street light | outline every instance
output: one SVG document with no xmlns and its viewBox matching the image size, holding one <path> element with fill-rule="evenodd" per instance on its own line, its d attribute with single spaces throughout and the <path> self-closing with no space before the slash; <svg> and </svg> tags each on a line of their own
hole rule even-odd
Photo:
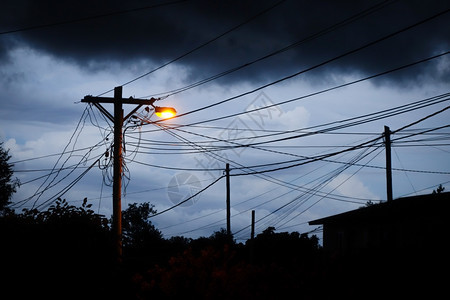
<svg viewBox="0 0 450 300">
<path fill-rule="evenodd" d="M 171 118 L 175 116 L 176 114 L 176 110 L 172 107 L 163 107 L 155 106 L 154 109 L 156 115 L 161 118 Z"/>
</svg>

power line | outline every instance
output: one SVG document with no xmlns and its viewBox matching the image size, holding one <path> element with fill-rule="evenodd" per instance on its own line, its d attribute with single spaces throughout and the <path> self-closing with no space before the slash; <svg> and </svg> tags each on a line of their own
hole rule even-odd
<svg viewBox="0 0 450 300">
<path fill-rule="evenodd" d="M 322 199 L 327 198 L 333 200 L 348 202 L 359 204 L 364 204 L 364 202 L 358 201 L 341 199 L 333 197 L 331 197 L 332 191 L 327 193 L 321 193 L 317 185 L 315 188 L 309 189 L 304 191 L 302 195 L 296 197 L 287 204 L 291 204 L 308 194 L 308 198 L 309 200 L 312 196 L 322 194 Z M 295 191 L 294 189 L 283 194 L 279 195 L 274 198 L 268 200 L 250 208 L 233 215 L 233 218 L 244 213 L 262 206 L 268 203 L 276 200 L 282 197 Z M 187 231 L 178 234 L 183 234 L 209 228 L 218 223 L 222 222 L 222 220 L 219 220 L 212 223 Z M 248 228 L 250 226 L 246 226 L 240 230 L 233 233 L 235 235 Z M 358 165 L 354 163 L 350 163 L 343 169 L 345 169 L 352 165 Z M 236 206 L 257 197 L 257 196 L 237 204 Z M 364 199 L 365 202 L 369 199 Z M 302 203 L 306 201 L 304 199 Z M 303 175 L 298 178 L 305 176 Z M 375 149 L 376 151 L 379 147 Z M 371 201 L 376 201 L 375 199 Z M 197 219 L 202 217 L 198 217 Z M 184 222 L 180 224 L 184 224 Z"/>
<path fill-rule="evenodd" d="M 76 127 L 64 148 L 62 152 L 58 154 L 58 158 L 47 174 L 27 181 L 23 184 L 45 178 L 45 180 L 43 181 L 32 195 L 22 200 L 16 202 L 11 206 L 19 207 L 36 197 L 32 205 L 33 209 L 45 192 L 55 187 L 71 175 L 84 163 L 88 162 L 90 154 L 102 144 L 107 137 L 107 136 L 99 142 L 94 145 L 93 146 L 79 149 L 75 149 L 77 142 L 84 127 L 89 114 L 89 108 L 86 107 L 79 119 Z M 70 160 L 75 152 L 81 151 L 82 150 L 87 150 L 76 163 L 70 166 L 65 166 Z M 58 176 L 65 170 L 71 170 L 66 174 L 58 179 Z M 103 155 L 103 152 L 101 155 L 97 156 L 94 164 L 100 161 L 100 159 Z M 59 167 L 57 166 L 66 154 L 67 156 Z M 19 161 L 20 162 L 36 159 L 39 158 L 32 158 Z M 92 167 L 88 167 L 82 174 L 84 174 Z M 69 145 L 72 145 L 72 149 L 68 151 Z M 55 156 L 53 155 L 46 155 L 45 157 Z M 71 188 L 70 183 L 67 187 Z"/>
<path fill-rule="evenodd" d="M 352 176 L 368 165 L 376 156 L 370 159 L 367 163 L 363 164 L 356 164 L 357 161 L 380 148 L 379 146 L 366 155 L 360 157 L 355 160 L 353 160 L 343 168 L 340 168 L 340 172 L 333 175 L 340 174 L 344 170 L 351 166 L 359 166 L 359 168 Z M 418 120 L 410 123 L 394 131 L 395 132 L 399 133 L 400 130 L 406 130 L 406 129 L 442 112 L 446 110 L 443 109 Z M 302 213 L 310 208 L 324 198 L 324 196 L 317 201 L 287 221 L 284 222 L 282 226 L 283 226 Z M 414 134 L 428 133 L 432 131 L 447 127 L 449 125 L 428 129 Z M 289 202 L 278 208 L 269 215 L 272 215 L 295 201 L 293 200 Z M 285 212 L 283 218 L 283 215 L 277 217 L 279 222 L 287 217 L 290 213 Z M 188 232 L 199 230 L 211 226 L 213 224 L 208 224 L 196 229 L 189 230 Z M 332 190 L 328 194 L 350 179 L 351 176 L 343 182 Z M 313 193 L 309 195 L 308 199 L 315 195 L 313 191 Z M 292 208 L 288 211 L 294 212 L 296 209 Z M 239 231 L 233 233 L 236 234 L 246 228 L 244 228 Z M 212 223 L 215 224 L 222 221 L 219 221 Z M 307 200 L 305 200 L 300 203 L 303 203 Z M 406 170 L 404 169 L 397 169 L 400 170 Z M 317 188 L 314 189 L 318 192 Z M 267 217 L 266 215 L 262 220 Z M 298 208 L 298 205 L 294 206 Z"/>
<path fill-rule="evenodd" d="M 236 96 L 208 105 L 202 107 L 173 117 L 176 118 L 184 116 L 217 106 L 244 96 L 248 95 L 265 88 L 282 82 L 318 68 L 335 61 L 360 51 L 395 36 L 434 19 L 448 13 L 450 9 L 447 9 L 439 13 L 396 31 L 374 41 L 370 42 L 351 50 L 324 61 L 320 63 L 315 65 L 292 74 L 266 84 Z"/>
<path fill-rule="evenodd" d="M 264 164 L 256 166 L 244 166 L 233 169 L 251 169 L 268 166 L 294 162 L 300 161 L 304 161 L 307 159 L 313 160 L 318 158 L 310 157 L 304 157 L 301 159 L 299 159 L 281 162 L 272 163 Z M 204 171 L 208 170 L 209 171 L 213 170 L 215 171 L 220 169 L 203 169 L 170 167 L 166 167 L 154 165 L 150 165 L 153 166 L 169 169 L 179 170 L 194 171 Z M 417 172 L 422 173 L 447 174 L 447 172 L 432 171 L 422 170 L 416 170 L 406 169 L 394 169 L 400 171 Z M 286 168 L 294 167 L 306 163 L 304 162 L 292 165 L 276 169 L 262 171 L 265 172 L 270 172 Z M 342 163 L 342 162 L 325 159 L 322 158 L 321 160 L 327 161 L 335 163 Z M 206 151 L 211 152 L 211 149 L 206 149 L 202 147 L 202 154 Z M 408 106 L 403 106 L 401 107 L 411 109 L 411 104 L 408 104 Z M 425 100 L 434 100 L 438 97 L 432 97 Z M 378 168 L 383 169 L 383 167 L 371 166 L 367 167 Z M 412 104 L 424 104 L 420 101 Z M 193 142 L 187 143 L 192 146 Z M 428 133 L 433 130 L 427 130 Z M 211 139 L 215 139 L 216 138 L 207 137 Z M 185 131 L 185 132 L 193 134 L 193 133 Z M 197 146 L 198 148 L 198 143 L 195 143 Z M 398 111 L 394 112 L 398 114 Z M 415 125 L 418 122 L 414 122 Z M 254 171 L 257 173 L 260 171 Z M 238 174 L 234 175 L 238 177 Z M 206 138 L 207 136 L 202 135 Z M 388 111 L 392 111 L 391 109 Z M 435 115 L 435 113 L 431 115 Z M 220 140 L 224 142 L 224 140 Z M 244 173 L 247 175 L 248 173 Z M 414 107 L 417 108 L 418 106 Z"/>
<path fill-rule="evenodd" d="M 75 179 L 68 185 L 59 192 L 42 203 L 36 206 L 36 209 L 40 208 L 47 207 L 53 202 L 64 195 L 66 193 L 82 179 L 100 160 L 103 155 L 102 155 L 92 164 Z M 34 208 L 36 202 L 33 205 Z"/>
<path fill-rule="evenodd" d="M 133 162 L 138 164 L 152 167 L 157 168 L 171 170 L 183 171 L 196 172 L 200 172 L 219 171 L 223 171 L 223 168 L 188 168 L 174 167 L 158 165 L 141 162 L 142 161 L 133 160 Z"/>
<path fill-rule="evenodd" d="M 396 138 L 391 141 L 396 141 L 408 138 L 410 137 L 419 135 L 433 131 L 434 131 L 450 127 L 450 124 L 447 124 L 442 126 L 430 129 L 420 132 L 407 135 L 408 136 L 404 136 L 397 138 Z M 446 108 L 446 109 L 450 108 L 450 106 Z M 440 111 L 441 112 L 444 110 Z"/>
<path fill-rule="evenodd" d="M 344 166 L 342 166 L 333 171 L 328 173 L 324 178 L 311 189 L 311 193 L 303 193 L 297 196 L 293 199 L 279 207 L 263 217 L 257 220 L 256 223 L 257 223 L 273 215 L 277 212 L 288 206 L 295 205 L 284 213 L 279 216 L 275 218 L 281 221 L 293 212 L 300 206 L 304 204 L 314 196 L 318 195 L 319 191 L 354 163 L 360 160 L 379 148 L 377 147 L 368 154 L 364 154 L 365 150 L 350 160 L 350 163 Z M 307 210 L 332 193 L 337 187 L 326 193 L 306 209 L 301 212 L 302 213 Z M 244 230 L 250 226 L 247 226 L 233 233 L 237 234 Z M 270 225 L 274 225 L 274 221 L 270 221 Z M 299 202 L 297 202 L 301 199 L 304 199 Z M 355 202 L 360 204 L 362 202 Z M 363 168 L 361 166 L 359 170 Z"/>
<path fill-rule="evenodd" d="M 375 5 L 339 22 L 332 25 L 318 32 L 300 40 L 290 44 L 273 52 L 251 61 L 236 67 L 232 68 L 220 73 L 190 84 L 184 87 L 178 88 L 170 91 L 153 94 L 146 97 L 149 97 L 163 95 L 167 97 L 174 95 L 213 81 L 247 67 L 276 55 L 283 53 L 296 47 L 300 45 L 315 39 L 321 36 L 329 33 L 334 31 L 339 28 L 347 25 L 359 19 L 377 11 L 389 5 L 396 1 L 387 0 L 376 4 Z"/>
<path fill-rule="evenodd" d="M 209 152 L 205 152 L 205 154 L 215 157 L 220 161 L 225 163 L 229 163 L 235 166 L 237 165 L 241 167 L 242 170 L 247 169 L 253 172 L 243 173 L 239 173 L 245 176 L 245 174 L 249 175 L 253 175 L 270 182 L 278 184 L 282 186 L 291 188 L 292 189 L 308 190 L 307 188 L 289 183 L 283 181 L 277 178 L 272 177 L 263 173 L 267 172 L 260 172 L 256 171 L 250 167 L 247 167 L 232 160 L 228 158 L 220 157 L 222 156 Z M 201 147 L 177 134 L 174 133 L 169 130 L 165 131 L 185 141 L 194 147 Z M 153 124 L 157 126 L 162 126 L 157 124 Z"/>
<path fill-rule="evenodd" d="M 342 84 L 316 92 L 275 103 L 261 107 L 256 108 L 242 112 L 230 114 L 225 116 L 217 117 L 209 119 L 202 121 L 198 121 L 181 126 L 192 126 L 211 122 L 216 121 L 251 113 L 281 105 L 282 105 L 312 97 L 338 89 L 352 85 L 379 77 L 407 68 L 414 66 L 418 64 L 432 60 L 449 54 L 450 51 L 447 51 L 440 54 L 429 57 L 398 67 L 379 73 L 346 83 Z M 183 116 L 217 105 L 239 98 L 252 93 L 260 89 L 260 88 L 255 89 L 226 99 L 207 106 L 178 115 L 173 118 L 175 118 Z M 154 122 L 160 122 L 159 120 Z"/>
<path fill-rule="evenodd" d="M 182 201 L 181 201 L 175 205 L 156 213 L 149 217 L 150 218 L 160 215 L 177 207 L 181 205 L 186 202 L 195 197 L 209 188 L 219 181 L 219 180 L 223 178 L 225 176 L 220 176 L 211 183 L 204 188 L 187 198 Z"/>
<path fill-rule="evenodd" d="M 243 148 L 241 147 L 249 148 L 276 153 L 287 154 L 284 152 L 276 151 L 258 147 L 259 145 L 277 142 L 304 137 L 316 134 L 324 133 L 352 126 L 359 125 L 395 115 L 426 107 L 427 106 L 449 100 L 446 97 L 443 101 L 442 98 L 448 94 L 441 95 L 425 99 L 404 105 L 389 109 L 348 119 L 310 127 L 308 129 L 320 127 L 326 125 L 330 125 L 343 123 L 342 125 L 330 127 L 316 131 L 304 133 L 297 135 L 260 142 L 255 142 L 248 144 L 241 144 L 229 139 L 227 140 L 192 132 L 178 128 L 173 128 L 176 130 L 193 135 L 207 138 L 211 141 L 222 142 L 234 145 L 232 146 L 224 146 L 220 148 L 208 148 L 202 147 L 200 152 L 209 151 L 228 149 Z M 286 131 L 285 133 L 299 132 L 298 130 L 294 130 L 292 131 Z M 309 157 L 299 156 L 304 159 L 308 159 Z M 351 121 L 361 119 L 357 121 L 344 123 L 348 121 Z M 273 134 L 265 135 L 265 137 L 274 135 Z M 275 134 L 278 136 L 281 134 Z M 365 117 L 365 119 L 361 118 Z M 256 138 L 261 136 L 257 136 Z"/>
<path fill-rule="evenodd" d="M 374 142 L 381 137 L 377 137 L 368 141 L 346 149 L 339 151 L 331 153 L 315 156 L 317 157 L 311 157 L 309 160 L 286 166 L 274 168 L 272 169 L 252 172 L 248 172 L 244 174 L 234 174 L 230 176 L 238 176 L 247 175 L 258 174 L 283 170 L 290 168 L 299 166 L 319 160 L 321 160 L 346 152 L 361 148 L 366 145 Z M 409 127 L 417 124 L 427 119 L 443 112 L 450 108 L 450 105 L 445 108 L 440 110 L 429 115 L 402 127 L 392 132 L 394 133 L 403 130 Z M 450 124 L 427 130 L 426 132 L 437 130 L 444 128 L 450 127 Z M 401 137 L 396 140 L 401 139 L 411 136 L 418 135 L 421 133 L 415 133 L 405 137 Z"/>
<path fill-rule="evenodd" d="M 296 132 L 303 133 L 310 135 L 318 134 L 325 135 L 357 135 L 374 136 L 380 134 L 377 132 L 358 132 L 342 131 L 342 128 L 339 132 L 329 131 L 308 131 L 303 128 L 291 130 L 272 130 L 264 129 L 232 128 L 233 131 L 241 131 L 243 132 L 251 130 L 253 132 L 269 132 L 269 135 L 264 135 L 224 139 L 211 138 L 210 136 L 206 136 L 209 140 L 197 140 L 195 144 L 205 144 L 211 151 L 228 149 L 231 147 L 222 145 L 212 146 L 212 144 L 234 141 L 251 139 L 251 140 L 270 136 Z M 129 134 L 125 135 L 129 138 L 139 140 L 138 144 L 145 149 L 168 151 L 174 151 L 183 150 L 186 145 L 184 142 L 174 141 L 168 141 L 149 139 L 141 137 L 141 133 L 150 133 L 160 131 L 163 129 L 156 130 L 139 131 L 139 139 Z M 346 147 L 341 145 L 334 144 L 332 145 L 312 145 L 266 146 L 266 148 L 275 148 L 279 147 L 286 148 L 333 148 Z M 198 128 L 226 130 L 230 130 L 230 127 L 212 126 L 200 126 Z M 188 127 L 192 127 L 179 124 L 166 125 L 172 129 L 176 130 L 177 128 Z M 155 147 L 158 146 L 170 146 L 176 146 L 181 148 L 167 148 Z M 441 135 L 445 133 L 423 133 L 430 135 Z M 321 127 L 325 125 L 317 125 L 306 129 L 308 129 Z M 334 121 L 333 123 L 343 122 L 346 120 Z M 135 145 L 135 142 L 127 142 L 131 145 Z M 355 117 L 356 118 L 361 118 L 366 115 Z M 195 130 L 199 126 L 192 126 Z M 407 132 L 398 134 L 409 134 Z"/>
<path fill-rule="evenodd" d="M 339 184 L 329 191 L 328 193 L 331 193 L 340 187 L 346 182 L 354 176 L 365 167 L 382 152 L 380 150 L 376 155 L 369 160 L 366 164 L 362 165 L 353 173 L 344 180 Z M 297 214 L 287 221 L 280 225 L 282 227 L 305 212 L 322 200 L 324 199 L 324 195 L 316 201 L 311 205 Z M 356 161 L 360 161 L 361 159 L 366 157 L 374 152 L 379 149 L 381 148 L 377 147 L 370 152 L 359 159 Z M 349 168 L 347 167 L 335 177 L 334 178 L 343 173 L 343 171 L 347 170 Z M 357 164 L 352 164 L 355 165 Z M 352 202 L 355 203 L 357 202 Z"/>
<path fill-rule="evenodd" d="M 239 28 L 268 12 L 287 0 L 281 0 L 267 8 L 254 15 L 248 19 L 241 23 L 233 27 L 222 33 L 210 40 L 200 45 L 169 61 L 154 69 L 132 79 L 121 85 L 124 86 L 134 82 L 153 73 L 154 72 L 159 70 L 183 58 L 204 47 L 212 43 L 226 35 Z M 112 89 L 98 95 L 99 96 L 103 95 L 114 90 Z"/>
<path fill-rule="evenodd" d="M 44 189 L 40 192 L 39 191 L 47 181 L 48 180 L 65 153 L 67 148 L 68 148 L 74 138 L 75 137 L 74 147 L 78 139 L 79 135 L 84 127 L 87 115 L 86 116 L 87 111 L 87 107 L 86 107 L 82 114 L 74 131 L 70 137 L 68 142 L 64 148 L 62 153 L 55 163 L 52 169 L 52 171 L 41 184 L 36 191 L 34 195 L 29 198 L 30 199 L 36 195 L 37 195 L 37 199 L 34 202 L 33 207 L 37 202 L 40 198 L 44 191 L 48 189 L 52 186 L 52 184 L 59 174 L 61 170 L 69 159 L 70 155 L 68 157 L 63 163 L 59 169 L 56 173 L 56 175 L 50 181 Z M 77 132 L 80 126 L 81 124 L 81 128 L 76 138 L 75 136 Z"/>
<path fill-rule="evenodd" d="M 394 134 L 399 131 L 401 131 L 412 126 L 417 124 L 425 120 L 443 112 L 450 108 L 450 106 L 448 106 L 440 110 L 426 116 L 416 121 L 402 127 L 398 129 L 393 132 Z M 441 127 L 444 128 L 446 127 Z"/>
<path fill-rule="evenodd" d="M 56 156 L 60 156 L 66 154 L 71 154 L 82 151 L 88 150 L 92 148 L 92 146 L 88 147 L 85 147 L 63 152 L 45 155 L 41 156 L 33 157 L 25 159 L 18 160 L 11 162 L 11 164 L 15 164 L 30 161 L 35 160 L 52 157 Z M 20 172 L 20 170 L 15 170 L 15 172 Z"/>
</svg>

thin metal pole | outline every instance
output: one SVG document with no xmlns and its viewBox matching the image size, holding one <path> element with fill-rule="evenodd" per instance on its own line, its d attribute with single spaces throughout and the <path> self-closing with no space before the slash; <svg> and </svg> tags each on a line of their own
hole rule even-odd
<svg viewBox="0 0 450 300">
<path fill-rule="evenodd" d="M 252 210 L 251 226 L 251 237 L 252 241 L 254 239 L 255 231 L 255 210 Z"/>
<path fill-rule="evenodd" d="M 226 193 L 227 191 L 226 200 L 226 211 L 227 229 L 227 234 L 230 235 L 231 235 L 231 231 L 230 216 L 230 182 L 229 169 L 229 165 L 227 162 L 226 167 Z"/>
<path fill-rule="evenodd" d="M 113 182 L 113 222 L 112 227 L 114 239 L 114 244 L 116 259 L 119 264 L 122 260 L 122 223 L 121 200 L 122 174 L 122 134 L 123 120 L 122 97 L 122 86 L 114 88 L 114 149 Z"/>
<path fill-rule="evenodd" d="M 385 149 L 386 157 L 386 179 L 387 197 L 387 201 L 393 201 L 392 177 L 391 154 L 391 144 L 390 133 L 391 135 L 390 129 L 388 126 L 384 126 Z"/>
</svg>

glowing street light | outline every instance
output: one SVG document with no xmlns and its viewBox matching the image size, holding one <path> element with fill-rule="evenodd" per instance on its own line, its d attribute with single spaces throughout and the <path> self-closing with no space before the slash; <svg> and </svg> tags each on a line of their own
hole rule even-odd
<svg viewBox="0 0 450 300">
<path fill-rule="evenodd" d="M 155 106 L 154 109 L 155 113 L 158 117 L 166 119 L 167 118 L 171 118 L 175 116 L 176 114 L 176 110 L 172 107 L 163 107 Z"/>
</svg>

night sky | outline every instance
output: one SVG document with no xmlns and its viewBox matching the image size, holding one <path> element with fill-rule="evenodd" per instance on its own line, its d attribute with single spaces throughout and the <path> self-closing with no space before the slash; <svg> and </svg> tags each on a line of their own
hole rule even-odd
<svg viewBox="0 0 450 300">
<path fill-rule="evenodd" d="M 0 140 L 10 152 L 15 171 L 22 184 L 12 200 L 15 209 L 35 207 L 45 209 L 59 196 L 77 205 L 86 196 L 98 213 L 111 216 L 112 171 L 111 150 L 113 124 L 94 107 L 79 101 L 87 95 L 112 97 L 114 87 L 123 85 L 123 96 L 144 99 L 160 97 L 156 105 L 176 107 L 178 117 L 144 125 L 129 123 L 124 125 L 125 163 L 123 209 L 130 203 L 151 202 L 157 211 L 163 211 L 221 178 L 227 162 L 231 169 L 232 232 L 239 241 L 250 236 L 251 209 L 256 211 L 257 233 L 272 225 L 279 231 L 309 232 L 314 229 L 307 221 L 363 206 L 368 201 L 386 201 L 383 134 L 385 124 L 392 130 L 393 197 L 430 193 L 440 184 L 447 188 L 450 181 L 449 105 L 450 61 L 450 6 L 448 1 L 150 1 L 46 1 L 6 0 L 0 12 Z M 207 236 L 225 225 L 225 182 L 222 178 L 189 201 L 151 219 L 164 235 Z M 140 118 L 155 121 L 160 119 L 141 108 L 138 112 Z M 126 114 L 135 106 L 125 105 Z M 113 105 L 103 104 L 112 113 Z"/>
</svg>

